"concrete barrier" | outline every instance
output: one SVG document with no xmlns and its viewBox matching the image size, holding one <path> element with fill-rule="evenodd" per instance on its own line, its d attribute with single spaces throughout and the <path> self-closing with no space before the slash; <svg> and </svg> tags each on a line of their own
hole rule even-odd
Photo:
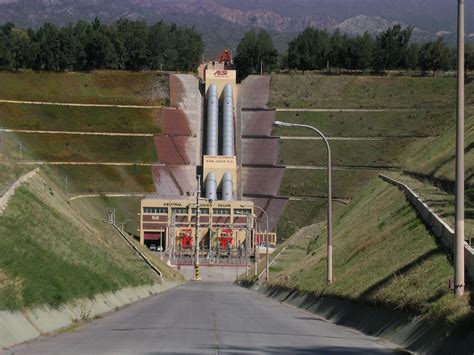
<svg viewBox="0 0 474 355">
<path fill-rule="evenodd" d="M 422 220 L 432 232 L 432 233 L 438 237 L 443 245 L 451 251 L 454 249 L 455 233 L 453 229 L 444 221 L 424 202 L 423 202 L 419 196 L 405 184 L 386 175 L 380 174 L 379 177 L 383 180 L 397 187 L 404 192 L 408 200 L 416 210 Z M 474 281 L 474 249 L 472 248 L 465 242 L 464 248 L 465 252 L 465 265 L 467 273 L 470 279 Z"/>
<path fill-rule="evenodd" d="M 114 311 L 131 303 L 144 299 L 180 285 L 182 283 L 171 282 L 167 283 L 163 283 L 123 289 L 113 292 L 109 292 L 97 295 L 92 299 L 80 299 L 64 305 L 56 309 L 46 306 L 20 311 L 0 311 L 0 349 L 7 348 L 35 338 L 43 334 L 47 334 L 69 326 L 75 322 L 88 320 L 107 313 Z"/>
<path fill-rule="evenodd" d="M 15 192 L 15 190 L 21 186 L 22 184 L 35 175 L 39 172 L 39 168 L 37 168 L 32 171 L 22 176 L 15 181 L 4 194 L 4 195 L 0 197 L 0 216 L 2 215 L 9 201 L 13 196 Z"/>
<path fill-rule="evenodd" d="M 389 341 L 403 349 L 422 354 L 461 354 L 471 355 L 474 348 L 474 332 L 470 329 L 466 329 L 462 332 L 453 332 L 448 325 L 426 319 L 421 316 L 417 316 L 390 309 L 368 305 L 351 301 L 304 292 L 276 285 L 239 282 L 241 286 L 251 289 L 275 300 L 289 304 L 317 315 L 333 323 L 343 326 L 357 329 L 365 334 Z"/>
</svg>

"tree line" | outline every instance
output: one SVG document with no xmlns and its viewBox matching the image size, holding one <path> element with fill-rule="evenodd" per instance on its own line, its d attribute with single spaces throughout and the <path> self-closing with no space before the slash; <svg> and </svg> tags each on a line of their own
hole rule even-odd
<svg viewBox="0 0 474 355">
<path fill-rule="evenodd" d="M 200 62 L 204 47 L 202 36 L 193 29 L 162 22 L 158 22 L 150 26 L 144 22 L 121 19 L 109 25 L 103 24 L 97 19 L 91 23 L 82 21 L 62 27 L 50 23 L 46 23 L 38 29 L 20 29 L 10 22 L 0 27 L 0 69 L 6 69 L 17 70 L 23 68 L 48 71 L 64 71 L 68 70 L 87 71 L 98 69 L 138 70 L 159 69 L 174 71 L 194 71 Z"/>
<path fill-rule="evenodd" d="M 263 30 L 259 31 L 253 30 L 246 33 L 237 48 L 238 53 L 235 59 L 236 66 L 243 76 L 260 72 L 262 65 L 268 71 L 274 69 L 323 70 L 329 68 L 334 68 L 352 70 L 372 70 L 376 71 L 397 70 L 446 71 L 457 68 L 457 54 L 455 48 L 450 48 L 441 38 L 425 43 L 417 43 L 412 41 L 413 28 L 396 25 L 373 37 L 368 32 L 358 36 L 351 36 L 342 33 L 338 30 L 332 33 L 314 28 L 307 28 L 289 43 L 288 52 L 279 55 L 275 49 L 270 36 Z M 466 44 L 466 68 L 474 71 L 474 47 Z"/>
</svg>

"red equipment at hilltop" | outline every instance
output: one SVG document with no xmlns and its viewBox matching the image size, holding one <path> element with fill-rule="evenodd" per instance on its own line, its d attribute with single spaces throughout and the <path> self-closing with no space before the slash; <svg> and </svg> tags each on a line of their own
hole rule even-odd
<svg viewBox="0 0 474 355">
<path fill-rule="evenodd" d="M 231 55 L 227 49 L 225 49 L 223 53 L 220 55 L 220 59 L 219 62 L 225 64 L 230 64 L 232 62 L 232 58 Z"/>
</svg>

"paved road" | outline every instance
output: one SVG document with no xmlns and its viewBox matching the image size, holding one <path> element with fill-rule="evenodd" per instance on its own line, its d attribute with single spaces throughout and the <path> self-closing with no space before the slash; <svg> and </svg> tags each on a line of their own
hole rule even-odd
<svg viewBox="0 0 474 355">
<path fill-rule="evenodd" d="M 373 338 L 368 337 L 350 329 L 341 327 L 317 318 L 313 315 L 284 304 L 268 299 L 261 295 L 233 285 L 224 283 L 203 283 L 190 283 L 177 289 L 171 290 L 101 319 L 93 321 L 74 332 L 60 334 L 11 349 L 8 353 L 23 354 L 154 354 L 162 353 L 175 354 L 228 354 L 232 353 L 273 354 L 389 354 L 394 352 Z"/>
</svg>

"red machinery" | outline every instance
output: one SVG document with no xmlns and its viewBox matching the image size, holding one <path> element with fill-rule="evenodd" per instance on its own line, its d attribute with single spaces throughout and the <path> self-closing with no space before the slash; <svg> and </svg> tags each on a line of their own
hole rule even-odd
<svg viewBox="0 0 474 355">
<path fill-rule="evenodd" d="M 231 229 L 225 229 L 221 231 L 221 234 L 219 238 L 219 243 L 220 249 L 227 249 L 229 246 L 232 247 L 234 239 L 232 238 L 233 230 Z"/>
<path fill-rule="evenodd" d="M 182 249 L 188 249 L 192 248 L 193 241 L 192 230 L 191 228 L 187 229 L 181 229 L 181 232 L 178 238 L 181 239 L 181 245 Z"/>
<path fill-rule="evenodd" d="M 225 64 L 230 64 L 232 61 L 232 57 L 228 50 L 226 48 L 223 53 L 220 55 L 220 59 L 219 62 Z"/>
</svg>

